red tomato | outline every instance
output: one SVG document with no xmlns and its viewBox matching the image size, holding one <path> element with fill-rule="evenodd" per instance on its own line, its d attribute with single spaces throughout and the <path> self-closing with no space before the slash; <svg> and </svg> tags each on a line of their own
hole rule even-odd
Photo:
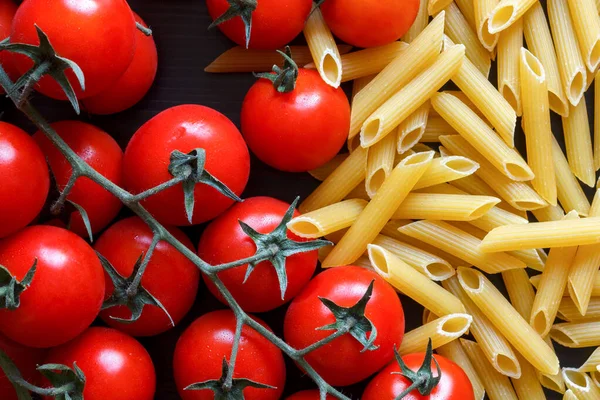
<svg viewBox="0 0 600 400">
<path fill-rule="evenodd" d="M 117 185 L 122 185 L 122 173 L 123 153 L 116 141 L 108 134 L 95 126 L 78 121 L 62 121 L 51 124 L 54 129 L 75 152 L 79 156 L 94 169 Z M 122 206 L 121 201 L 99 185 L 88 178 L 81 177 L 77 181 L 67 198 L 85 209 L 89 218 L 93 233 L 100 231 L 108 225 L 118 214 Z M 72 169 L 67 160 L 42 132 L 38 132 L 33 136 L 46 156 L 57 184 L 62 191 L 71 176 Z M 79 211 L 74 211 L 70 216 L 70 229 L 83 237 L 87 237 L 87 233 Z"/>
<path fill-rule="evenodd" d="M 252 239 L 243 232 L 238 221 L 243 221 L 260 233 L 270 233 L 278 226 L 289 207 L 287 203 L 268 197 L 254 197 L 235 205 L 206 228 L 200 240 L 198 252 L 201 258 L 213 265 L 229 262 L 249 257 L 255 254 L 256 246 Z M 244 284 L 247 265 L 240 266 L 217 274 L 244 310 L 251 312 L 265 312 L 278 307 L 295 297 L 309 281 L 313 275 L 317 264 L 317 250 L 295 254 L 286 259 L 286 270 L 288 282 L 285 299 L 281 299 L 278 276 L 270 261 L 259 263 Z M 212 294 L 224 302 L 223 297 L 208 277 L 203 275 L 204 280 Z M 288 237 L 296 241 L 303 240 L 288 230 Z M 294 216 L 301 215 L 296 211 Z"/>
<path fill-rule="evenodd" d="M 0 237 L 5 237 L 17 231 L 32 222 L 44 206 L 49 190 L 50 182 L 48 169 L 44 155 L 36 143 L 27 133 L 13 125 L 0 121 L 0 174 L 1 178 L 0 183 Z"/>
<path fill-rule="evenodd" d="M 300 69 L 295 89 L 288 93 L 278 93 L 268 79 L 259 79 L 250 89 L 243 102 L 241 118 L 242 132 L 251 150 L 262 161 L 277 169 L 290 172 L 304 172 L 323 165 L 337 154 L 346 141 L 350 126 L 350 108 L 348 100 L 341 88 L 334 88 L 325 83 L 316 70 Z"/>
<path fill-rule="evenodd" d="M 441 369 L 441 380 L 429 395 L 421 395 L 416 389 L 402 399 L 406 400 L 474 400 L 473 388 L 467 375 L 457 364 L 439 355 L 434 355 Z M 361 400 L 394 400 L 413 383 L 399 373 L 401 370 L 397 362 L 393 361 L 384 369 L 372 379 L 362 396 Z M 420 368 L 424 360 L 425 353 L 416 353 L 401 357 L 409 369 L 416 371 Z M 432 360 L 431 367 L 434 376 L 437 376 L 437 368 Z"/>
<path fill-rule="evenodd" d="M 117 330 L 100 327 L 92 327 L 75 339 L 63 345 L 50 350 L 46 363 L 56 363 L 65 365 L 72 368 L 74 362 L 84 372 L 86 379 L 83 395 L 86 400 L 153 400 L 155 391 L 156 379 L 153 363 L 149 355 L 142 345 L 133 338 Z"/>
<path fill-rule="evenodd" d="M 39 41 L 34 24 L 45 32 L 57 54 L 78 64 L 85 76 L 85 91 L 82 90 L 72 70 L 67 72 L 67 76 L 78 98 L 90 97 L 112 86 L 126 70 L 132 61 L 135 49 L 136 26 L 132 11 L 125 0 L 26 0 L 20 6 L 13 21 L 11 42 L 38 45 Z M 46 96 L 58 99 L 67 99 L 59 85 L 52 78 L 45 76 L 35 88 Z M 25 56 L 19 55 L 14 57 L 17 68 L 22 75 L 32 66 L 32 60 Z"/>
<path fill-rule="evenodd" d="M 409 29 L 415 21 L 419 8 L 420 0 L 326 0 L 321 6 L 322 14 L 333 34 L 348 44 L 359 47 L 371 47 L 384 45 L 400 39 Z"/>
<path fill-rule="evenodd" d="M 320 301 L 319 297 L 328 299 L 343 307 L 352 307 L 363 297 L 371 282 L 375 280 L 372 296 L 366 307 L 366 316 L 377 329 L 377 336 L 374 345 L 379 346 L 377 350 L 360 352 L 365 347 L 349 334 L 344 335 L 336 339 L 329 344 L 308 354 L 305 358 L 315 370 L 329 383 L 336 386 L 350 385 L 366 378 L 385 366 L 394 356 L 394 346 L 400 347 L 404 332 L 404 313 L 398 296 L 392 287 L 374 272 L 357 266 L 348 266 L 329 269 L 316 276 L 292 302 L 286 314 L 284 324 L 284 335 L 289 344 L 298 349 L 304 348 L 332 334 L 334 331 L 317 330 L 319 328 L 335 322 L 335 318 L 331 311 Z"/>
<path fill-rule="evenodd" d="M 221 376 L 223 358 L 230 359 L 236 323 L 234 314 L 228 310 L 222 310 L 205 314 L 192 323 L 184 332 L 177 342 L 174 355 L 174 372 L 176 384 L 180 395 L 183 400 L 214 400 L 214 393 L 210 390 L 182 390 L 189 385 L 210 380 L 218 380 Z M 243 330 L 233 377 L 250 379 L 255 382 L 273 386 L 277 389 L 246 388 L 243 392 L 245 400 L 276 400 L 281 397 L 285 383 L 286 371 L 284 360 L 280 350 L 257 332 L 245 325 Z M 263 322 L 255 318 L 261 325 L 266 326 Z"/>
<path fill-rule="evenodd" d="M 0 334 L 0 349 L 6 353 L 19 370 L 24 379 L 31 383 L 35 384 L 39 382 L 41 375 L 37 372 L 36 367 L 38 364 L 42 364 L 46 351 L 42 349 L 29 348 L 16 343 Z M 0 398 L 4 400 L 17 400 L 17 396 L 11 383 L 0 368 Z"/>
<path fill-rule="evenodd" d="M 156 76 L 158 59 L 156 46 L 153 36 L 146 36 L 139 29 L 136 33 L 136 47 L 133 60 L 124 74 L 111 87 L 92 97 L 86 98 L 83 102 L 85 109 L 92 114 L 99 114 L 103 115 L 117 113 L 130 108 L 139 102 L 146 94 L 152 85 Z M 138 15 L 134 13 L 137 22 L 146 27 L 148 26 Z"/>
<path fill-rule="evenodd" d="M 294 394 L 286 398 L 286 400 L 320 400 L 320 392 L 317 390 L 305 390 L 307 391 L 302 391 Z M 335 399 L 332 395 L 327 395 L 327 400 L 333 400 Z"/>
<path fill-rule="evenodd" d="M 248 150 L 241 135 L 233 123 L 221 113 L 207 107 L 196 105 L 182 105 L 165 110 L 144 124 L 133 136 L 126 149 L 124 158 L 125 186 L 134 193 L 139 193 L 172 179 L 168 169 L 170 155 L 175 149 L 187 154 L 198 147 L 206 150 L 206 170 L 239 195 L 244 189 L 249 177 L 250 162 Z M 142 204 L 162 223 L 175 226 L 189 225 L 184 208 L 184 195 L 181 184 L 149 197 Z M 232 205 L 233 201 L 207 185 L 199 184 L 195 186 L 195 204 L 192 224 L 198 224 L 214 218 Z"/>
<path fill-rule="evenodd" d="M 143 287 L 162 303 L 175 323 L 179 322 L 191 308 L 196 296 L 200 275 L 195 265 L 168 243 L 162 241 L 158 243 L 141 281 Z M 130 217 L 114 224 L 105 231 L 95 244 L 95 250 L 104 256 L 122 276 L 129 277 L 138 258 L 148 250 L 153 237 L 152 230 L 138 217 Z M 154 336 L 171 328 L 171 324 L 166 314 L 158 307 L 146 305 L 140 318 L 132 323 L 121 323 L 109 317 L 130 318 L 131 312 L 124 306 L 113 307 L 102 312 L 100 316 L 108 325 L 135 336 Z M 169 228 L 170 232 L 181 242 L 193 252 L 194 248 L 190 240 L 178 228 Z M 112 282 L 106 274 L 106 299 L 114 292 Z"/>
<path fill-rule="evenodd" d="M 12 21 L 17 9 L 16 4 L 11 0 L 0 0 L 0 41 L 1 41 L 10 36 Z M 13 80 L 19 78 L 12 61 L 12 53 L 4 51 L 0 53 L 0 63 L 7 73 Z M 0 94 L 4 93 L 3 89 L 0 86 Z"/>
<path fill-rule="evenodd" d="M 274 50 L 282 47 L 294 39 L 303 30 L 305 22 L 311 10 L 313 0 L 259 0 L 256 8 L 252 15 L 252 25 L 250 37 L 249 48 L 258 49 L 269 49 Z M 246 48 L 246 31 L 244 23 L 240 17 L 236 17 L 217 26 L 229 39 Z M 213 21 L 219 17 L 229 9 L 230 5 L 227 0 L 207 0 L 206 4 Z"/>
<path fill-rule="evenodd" d="M 26 346 L 43 348 L 55 346 L 67 342 L 81 333 L 91 324 L 98 314 L 104 297 L 104 276 L 102 267 L 93 249 L 82 239 L 70 231 L 50 226 L 32 226 L 0 241 L 0 264 L 5 267 L 20 281 L 37 258 L 37 270 L 30 287 L 22 293 L 20 307 L 14 311 L 0 310 L 0 331 L 11 339 Z"/>
</svg>

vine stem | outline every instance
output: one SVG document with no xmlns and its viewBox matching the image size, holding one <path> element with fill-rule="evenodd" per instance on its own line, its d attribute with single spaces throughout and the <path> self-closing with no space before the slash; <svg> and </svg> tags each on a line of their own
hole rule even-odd
<svg viewBox="0 0 600 400">
<path fill-rule="evenodd" d="M 236 339 L 232 348 L 230 373 L 233 377 L 233 366 L 239 350 L 239 343 L 243 326 L 247 325 L 263 336 L 296 362 L 314 381 L 322 394 L 330 394 L 341 400 L 350 400 L 349 398 L 327 383 L 309 364 L 304 357 L 307 353 L 307 349 L 313 351 L 335 339 L 336 333 L 325 339 L 303 350 L 296 350 L 268 329 L 249 316 L 240 306 L 219 278 L 216 273 L 222 271 L 252 262 L 257 262 L 267 259 L 272 253 L 258 254 L 248 258 L 216 266 L 212 266 L 203 260 L 195 253 L 180 242 L 166 229 L 140 204 L 141 200 L 158 192 L 179 183 L 175 178 L 137 195 L 133 195 L 100 174 L 79 157 L 66 143 L 51 126 L 47 120 L 34 108 L 27 98 L 17 98 L 12 91 L 14 84 L 0 64 L 0 84 L 16 107 L 34 123 L 63 155 L 72 167 L 72 174 L 78 177 L 87 177 L 115 196 L 143 220 L 150 227 L 154 234 L 153 241 L 157 243 L 162 240 L 170 244 L 193 263 L 212 280 L 225 299 L 236 318 Z M 29 390 L 35 391 L 44 390 L 27 384 Z M 143 274 L 145 267 L 140 269 L 139 280 Z"/>
<path fill-rule="evenodd" d="M 236 329 L 230 357 L 228 373 L 224 385 L 227 390 L 231 389 L 233 380 L 233 375 L 239 349 L 239 345 L 241 338 L 242 331 L 244 324 L 244 319 L 240 318 L 236 320 Z"/>
<path fill-rule="evenodd" d="M 155 250 L 160 240 L 160 235 L 155 234 L 150 245 L 138 270 L 135 277 L 131 284 L 127 290 L 129 292 L 136 292 L 140 284 L 142 278 L 148 265 Z"/>
<path fill-rule="evenodd" d="M 67 183 L 61 192 L 59 197 L 56 202 L 52 205 L 50 210 L 52 214 L 57 215 L 61 211 L 68 196 L 76 182 L 79 176 L 75 173 L 72 173 Z"/>
</svg>

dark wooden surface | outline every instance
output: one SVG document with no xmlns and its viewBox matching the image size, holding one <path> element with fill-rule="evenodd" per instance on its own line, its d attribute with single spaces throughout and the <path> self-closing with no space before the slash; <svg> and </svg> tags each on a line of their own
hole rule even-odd
<svg viewBox="0 0 600 400">
<path fill-rule="evenodd" d="M 204 2 L 199 0 L 128 0 L 132 7 L 153 29 L 159 52 L 159 66 L 157 79 L 153 87 L 144 100 L 132 109 L 113 116 L 76 116 L 66 104 L 52 101 L 36 96 L 33 101 L 50 121 L 79 118 L 99 126 L 114 136 L 123 148 L 136 130 L 146 121 L 164 109 L 177 105 L 189 103 L 206 105 L 223 113 L 239 126 L 239 115 L 242 101 L 246 92 L 255 80 L 250 74 L 207 74 L 202 70 L 213 59 L 234 44 L 217 31 L 207 31 L 210 20 Z M 194 308 L 177 327 L 159 336 L 140 339 L 153 358 L 157 373 L 157 385 L 156 400 L 174 400 L 178 398 L 172 375 L 172 355 L 177 340 L 182 331 L 195 319 L 208 311 L 224 307 L 201 285 Z M 262 195 L 272 196 L 290 202 L 297 196 L 305 197 L 319 184 L 307 174 L 292 174 L 276 171 L 266 166 L 253 157 L 251 177 L 243 197 Z M 312 388 L 311 380 L 305 376 L 287 359 L 287 380 L 285 394 L 289 395 L 301 389 Z M 579 366 L 592 349 L 572 350 L 556 346 L 563 366 Z M 402 297 L 407 320 L 407 331 L 421 324 L 422 307 L 407 298 Z M 5 111 L 4 119 L 32 132 L 32 126 L 3 98 L 0 102 L 0 110 Z M 285 307 L 260 316 L 281 336 Z M 364 384 L 358 384 L 343 390 L 354 399 L 360 398 Z M 560 119 L 553 115 L 553 129 L 559 141 L 563 143 Z M 185 229 L 196 244 L 203 226 Z M 520 149 L 524 148 L 523 134 L 519 132 L 517 142 Z M 559 399 L 563 396 L 548 391 L 548 399 Z M 498 286 L 502 287 L 501 279 L 491 277 Z M 592 96 L 591 91 L 588 97 L 591 116 Z M 592 196 L 592 190 L 587 190 L 588 194 Z"/>
</svg>

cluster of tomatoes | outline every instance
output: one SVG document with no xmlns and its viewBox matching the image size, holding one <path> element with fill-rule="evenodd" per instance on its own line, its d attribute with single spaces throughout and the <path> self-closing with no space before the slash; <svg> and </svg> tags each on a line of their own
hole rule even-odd
<svg viewBox="0 0 600 400">
<path fill-rule="evenodd" d="M 114 286 L 97 253 L 123 278 L 129 278 L 153 242 L 154 233 L 139 216 L 112 223 L 122 206 L 120 201 L 100 185 L 82 176 L 71 185 L 72 165 L 41 131 L 30 136 L 18 127 L 0 121 L 0 263 L 18 295 L 11 308 L 0 310 L 0 347 L 16 365 L 24 380 L 43 388 L 49 383 L 36 369 L 36 365 L 52 363 L 80 369 L 85 375 L 84 397 L 88 400 L 151 400 L 154 396 L 156 379 L 152 360 L 135 337 L 159 335 L 181 321 L 195 300 L 201 274 L 196 265 L 165 241 L 157 243 L 140 283 L 165 309 L 146 304 L 139 319 L 130 322 L 132 312 L 124 305 L 102 309 L 103 303 L 113 295 Z M 250 171 L 249 147 L 262 161 L 280 170 L 298 172 L 316 168 L 331 159 L 344 144 L 349 127 L 350 107 L 343 90 L 326 85 L 316 71 L 289 66 L 295 80 L 292 91 L 280 93 L 269 79 L 259 79 L 246 96 L 242 109 L 242 134 L 227 117 L 205 106 L 185 105 L 167 109 L 147 122 L 133 135 L 124 153 L 109 134 L 87 123 L 72 120 L 53 123 L 52 128 L 79 157 L 107 179 L 136 195 L 173 179 L 168 167 L 172 152 L 206 151 L 205 170 L 239 196 L 244 191 Z M 285 341 L 300 350 L 328 337 L 337 318 L 327 304 L 350 309 L 372 290 L 363 315 L 378 330 L 369 349 L 348 333 L 307 354 L 305 359 L 330 385 L 342 386 L 357 383 L 382 370 L 368 385 L 363 400 L 393 399 L 412 384 L 394 360 L 394 348 L 400 345 L 404 332 L 404 313 L 394 288 L 372 271 L 349 265 L 315 274 L 318 253 L 314 250 L 290 255 L 286 260 L 287 289 L 282 297 L 278 273 L 269 261 L 260 262 L 247 277 L 248 265 L 221 271 L 218 276 L 245 312 L 267 312 L 291 301 L 284 320 Z M 143 97 L 155 79 L 157 60 L 155 42 L 135 27 L 143 22 L 123 0 L 25 0 L 18 9 L 10 0 L 0 0 L 0 39 L 10 36 L 11 43 L 39 44 L 35 25 L 47 35 L 56 53 L 79 64 L 85 76 L 84 89 L 70 70 L 66 74 L 78 98 L 89 113 L 110 114 L 129 108 Z M 186 211 L 181 183 L 144 199 L 141 204 L 181 243 L 213 266 L 254 256 L 257 246 L 240 225 L 240 220 L 260 234 L 269 234 L 280 224 L 290 205 L 270 197 L 256 197 L 237 203 L 209 185 L 195 185 L 192 219 Z M 182 399 L 213 399 L 211 389 L 183 391 L 190 384 L 224 379 L 223 359 L 230 359 L 237 323 L 232 311 L 216 311 L 201 316 L 184 331 L 175 348 L 173 359 L 175 380 Z M 363 47 L 384 44 L 398 39 L 410 27 L 419 3 L 413 1 L 409 10 L 396 7 L 346 7 L 341 0 L 327 0 L 321 8 L 333 32 L 347 42 Z M 245 399 L 278 400 L 282 395 L 287 372 L 280 349 L 249 326 L 243 326 L 234 376 L 270 387 L 246 386 L 242 393 Z M 282 16 L 277 1 L 259 0 L 253 13 L 250 47 L 275 49 L 287 43 L 299 33 L 312 7 L 312 0 L 290 0 L 286 16 Z M 474 398 L 465 372 L 450 361 L 435 356 L 443 375 L 435 391 L 448 399 Z M 41 224 L 35 219 L 49 199 L 50 171 L 60 191 L 69 188 L 67 200 L 78 206 L 63 213 L 64 220 Z M 0 62 L 11 77 L 18 78 L 32 67 L 31 58 L 0 51 Z M 247 32 L 240 17 L 218 25 L 232 40 L 245 45 Z M 34 87 L 38 92 L 63 101 L 66 97 L 52 77 L 44 76 Z M 210 222 L 196 247 L 177 226 Z M 12 383 L 0 372 L 0 399 L 17 399 Z M 230 6 L 226 0 L 207 0 L 210 14 L 216 19 Z M 382 13 L 397 23 L 383 25 L 374 30 L 367 14 Z M 92 246 L 85 239 L 87 228 L 79 208 L 84 208 L 93 234 L 102 232 Z M 403 357 L 408 367 L 416 370 L 426 357 L 422 353 Z M 319 391 L 307 391 L 288 397 L 294 400 L 319 399 Z M 202 276 L 210 292 L 226 302 L 210 277 Z M 111 328 L 89 327 L 98 316 Z M 288 231 L 290 240 L 302 240 Z"/>
</svg>

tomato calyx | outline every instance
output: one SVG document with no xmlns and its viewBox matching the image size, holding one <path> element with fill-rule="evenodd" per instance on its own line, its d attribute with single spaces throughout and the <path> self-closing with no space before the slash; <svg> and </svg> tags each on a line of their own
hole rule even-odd
<svg viewBox="0 0 600 400">
<path fill-rule="evenodd" d="M 13 311 L 17 309 L 20 305 L 20 295 L 30 286 L 35 274 L 37 265 L 37 257 L 30 268 L 21 281 L 19 281 L 13 276 L 10 273 L 4 266 L 0 265 L 0 309 L 7 309 Z"/>
<path fill-rule="evenodd" d="M 298 67 L 294 60 L 292 59 L 292 55 L 290 47 L 286 45 L 285 49 L 285 53 L 279 50 L 276 51 L 284 57 L 284 65 L 282 69 L 277 65 L 273 66 L 272 72 L 260 73 L 254 73 L 255 77 L 268 80 L 272 82 L 275 89 L 280 93 L 287 93 L 293 91 L 295 87 L 299 72 Z"/>
<path fill-rule="evenodd" d="M 186 154 L 177 150 L 173 151 L 170 156 L 170 163 L 168 167 L 168 171 L 173 177 L 182 179 L 185 207 L 187 217 L 190 225 L 192 222 L 195 198 L 194 191 L 196 184 L 201 183 L 212 187 L 228 198 L 241 203 L 243 200 L 224 184 L 211 174 L 205 169 L 206 153 L 204 149 L 198 148 Z"/>
<path fill-rule="evenodd" d="M 102 304 L 102 311 L 117 306 L 126 306 L 131 312 L 131 317 L 127 319 L 110 316 L 110 318 L 119 322 L 128 324 L 136 321 L 141 317 L 143 310 L 146 305 L 150 305 L 158 307 L 166 314 L 170 321 L 172 327 L 175 325 L 172 318 L 162 303 L 146 290 L 139 282 L 139 273 L 144 263 L 144 258 L 143 254 L 139 257 L 134 266 L 132 274 L 127 278 L 123 277 L 106 258 L 99 253 L 97 253 L 102 266 L 112 281 L 114 289 L 110 297 Z"/>
<path fill-rule="evenodd" d="M 73 71 L 80 85 L 82 90 L 85 90 L 85 80 L 83 72 L 79 66 L 74 62 L 58 55 L 52 46 L 46 34 L 36 25 L 35 26 L 40 44 L 39 46 L 19 43 L 9 43 L 8 39 L 0 42 L 0 51 L 5 50 L 11 52 L 22 54 L 32 59 L 34 65 L 7 90 L 7 95 L 12 96 L 19 93 L 18 105 L 22 105 L 28 98 L 36 83 L 45 75 L 51 76 L 61 87 L 78 115 L 80 112 L 80 107 L 75 93 L 72 86 L 67 77 L 65 72 L 70 69 Z"/>
<path fill-rule="evenodd" d="M 256 10 L 257 4 L 257 0 L 227 0 L 230 6 L 227 10 L 210 24 L 208 29 L 213 28 L 220 24 L 239 16 L 242 20 L 245 26 L 246 46 L 248 49 L 251 34 L 252 18 L 252 13 Z"/>
<path fill-rule="evenodd" d="M 418 371 L 413 371 L 406 366 L 406 365 L 395 348 L 395 357 L 402 371 L 398 373 L 394 372 L 391 374 L 400 374 L 412 382 L 410 386 L 399 395 L 397 396 L 395 400 L 400 400 L 402 399 L 414 390 L 417 389 L 422 396 L 429 395 L 439 382 L 441 378 L 441 369 L 433 354 L 431 337 L 428 342 L 427 349 L 424 358 L 423 363 Z M 432 360 L 435 363 L 437 371 L 437 376 L 433 376 L 431 369 Z"/>
<path fill-rule="evenodd" d="M 287 225 L 293 217 L 299 198 L 297 197 L 287 210 L 278 226 L 271 233 L 265 234 L 259 233 L 243 221 L 237 220 L 242 229 L 254 242 L 257 248 L 256 255 L 264 255 L 256 261 L 248 263 L 247 271 L 244 280 L 245 283 L 258 263 L 265 261 L 269 261 L 273 266 L 276 272 L 279 282 L 282 300 L 284 299 L 288 284 L 288 279 L 286 269 L 286 262 L 287 258 L 295 254 L 316 250 L 322 247 L 331 245 L 331 242 L 324 240 L 316 240 L 305 242 L 297 242 L 287 237 Z"/>
<path fill-rule="evenodd" d="M 275 387 L 257 382 L 244 378 L 237 378 L 231 379 L 229 384 L 227 378 L 230 372 L 230 367 L 228 361 L 224 357 L 222 365 L 222 376 L 217 380 L 209 380 L 202 382 L 189 385 L 183 390 L 212 390 L 214 393 L 214 400 L 243 400 L 244 396 L 243 391 L 248 387 L 263 389 L 276 389 Z"/>
<path fill-rule="evenodd" d="M 354 306 L 348 307 L 343 307 L 336 304 L 332 301 L 325 298 L 319 297 L 319 300 L 332 312 L 336 319 L 335 323 L 318 328 L 318 330 L 335 330 L 339 332 L 348 333 L 364 346 L 361 352 L 377 350 L 379 346 L 374 345 L 377 335 L 377 329 L 373 323 L 365 316 L 365 309 L 372 295 L 375 280 L 373 280 L 363 296 Z"/>
</svg>

